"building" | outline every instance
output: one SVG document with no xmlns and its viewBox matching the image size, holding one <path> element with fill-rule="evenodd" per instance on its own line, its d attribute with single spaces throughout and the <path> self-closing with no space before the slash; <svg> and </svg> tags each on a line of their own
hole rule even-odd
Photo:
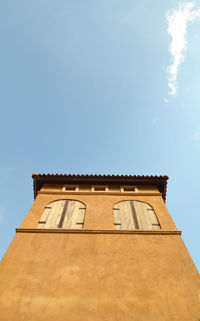
<svg viewBox="0 0 200 321">
<path fill-rule="evenodd" d="M 16 229 L 16 234 L 1 262 L 0 285 L 1 285 L 0 316 L 1 321 L 27 320 L 32 321 L 60 321 L 64 320 L 77 321 L 156 321 L 200 321 L 200 297 L 199 274 L 181 238 L 181 231 L 177 230 L 165 204 L 167 180 L 168 176 L 123 176 L 71 175 L 47 175 L 33 174 L 35 201 L 20 227 Z"/>
</svg>

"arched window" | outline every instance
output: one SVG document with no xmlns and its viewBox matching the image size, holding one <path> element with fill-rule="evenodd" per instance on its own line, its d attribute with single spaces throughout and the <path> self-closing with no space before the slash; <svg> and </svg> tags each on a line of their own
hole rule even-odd
<svg viewBox="0 0 200 321">
<path fill-rule="evenodd" d="M 82 229 L 84 224 L 85 209 L 86 209 L 85 205 L 79 201 L 73 200 L 60 200 L 49 203 L 44 210 L 41 218 L 39 222 L 38 223 L 38 228 L 55 228 L 76 229 Z"/>
<path fill-rule="evenodd" d="M 157 230 L 161 228 L 159 222 L 155 213 L 152 207 L 146 203 L 138 201 L 122 201 L 114 205 L 113 211 L 114 221 L 114 225 L 116 229 L 138 229 L 153 230 Z"/>
</svg>

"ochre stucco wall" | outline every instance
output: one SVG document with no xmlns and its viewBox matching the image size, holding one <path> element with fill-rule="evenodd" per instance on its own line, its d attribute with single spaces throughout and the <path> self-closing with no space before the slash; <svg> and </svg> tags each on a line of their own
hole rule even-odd
<svg viewBox="0 0 200 321">
<path fill-rule="evenodd" d="M 200 321 L 200 298 L 199 275 L 184 244 L 180 235 L 106 234 L 79 233 L 75 234 L 63 233 L 17 233 L 1 263 L 0 286 L 0 321 L 7 321 L 48 321 L 98 321 L 156 321 Z M 119 195 L 71 195 L 39 194 L 20 228 L 36 228 L 39 219 L 46 204 L 57 199 L 76 199 L 86 203 L 85 229 L 101 230 L 106 229 L 114 230 L 113 223 L 112 208 L 115 203 L 121 200 L 133 199 L 147 202 L 153 207 L 159 219 L 163 230 L 176 231 L 176 228 L 160 195 L 127 196 Z"/>
</svg>

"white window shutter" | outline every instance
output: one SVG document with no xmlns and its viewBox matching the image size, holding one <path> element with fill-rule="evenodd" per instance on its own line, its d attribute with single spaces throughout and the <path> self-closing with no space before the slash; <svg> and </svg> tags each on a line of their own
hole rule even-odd
<svg viewBox="0 0 200 321">
<path fill-rule="evenodd" d="M 65 219 L 63 224 L 63 228 L 70 229 L 81 229 L 83 228 L 85 212 L 85 205 L 82 203 L 78 201 L 75 201 L 69 200 L 65 216 Z"/>
<path fill-rule="evenodd" d="M 113 209 L 114 223 L 116 229 L 133 229 L 135 228 L 132 212 L 130 201 L 123 201 L 116 204 Z"/>
<path fill-rule="evenodd" d="M 38 228 L 45 228 L 47 220 L 48 220 L 48 216 L 49 216 L 51 210 L 51 206 L 48 206 L 47 208 L 46 206 L 43 212 L 42 216 L 38 223 Z"/>
<path fill-rule="evenodd" d="M 160 225 L 156 215 L 152 207 L 148 204 L 144 202 L 136 201 L 122 201 L 114 205 L 113 209 L 114 225 L 116 229 L 143 229 L 145 230 L 160 229 Z"/>
<path fill-rule="evenodd" d="M 66 228 L 66 229 L 70 228 L 79 229 L 83 228 L 85 212 L 85 205 L 82 203 L 78 201 L 68 200 L 59 200 L 48 204 L 45 208 L 43 212 L 42 216 L 39 222 L 38 223 L 38 228 Z"/>
<path fill-rule="evenodd" d="M 116 230 L 117 229 L 121 229 L 122 227 L 120 213 L 120 209 L 117 205 L 119 204 L 116 204 L 113 209 L 114 225 Z"/>
</svg>

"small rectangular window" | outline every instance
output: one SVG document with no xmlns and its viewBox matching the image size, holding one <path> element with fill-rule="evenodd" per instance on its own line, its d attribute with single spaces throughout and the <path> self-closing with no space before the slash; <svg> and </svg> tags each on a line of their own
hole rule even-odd
<svg viewBox="0 0 200 321">
<path fill-rule="evenodd" d="M 130 191 L 134 192 L 135 190 L 135 188 L 130 186 L 131 187 L 124 187 L 124 191 Z"/>
<path fill-rule="evenodd" d="M 98 191 L 105 191 L 106 190 L 105 187 L 100 187 L 98 186 L 93 188 L 95 189 L 93 190 Z"/>
<path fill-rule="evenodd" d="M 137 188 L 134 186 L 122 186 L 121 188 L 121 192 L 133 192 L 137 191 Z"/>
<path fill-rule="evenodd" d="M 68 186 L 64 189 L 71 191 L 76 191 L 77 187 L 73 186 Z"/>
<path fill-rule="evenodd" d="M 108 190 L 109 190 L 107 186 L 93 186 L 91 190 L 93 192 L 108 192 Z"/>
<path fill-rule="evenodd" d="M 74 192 L 72 191 L 77 192 L 79 190 L 79 186 L 75 185 L 64 185 L 62 189 L 62 191 L 67 191 L 72 192 L 70 191 Z"/>
</svg>

